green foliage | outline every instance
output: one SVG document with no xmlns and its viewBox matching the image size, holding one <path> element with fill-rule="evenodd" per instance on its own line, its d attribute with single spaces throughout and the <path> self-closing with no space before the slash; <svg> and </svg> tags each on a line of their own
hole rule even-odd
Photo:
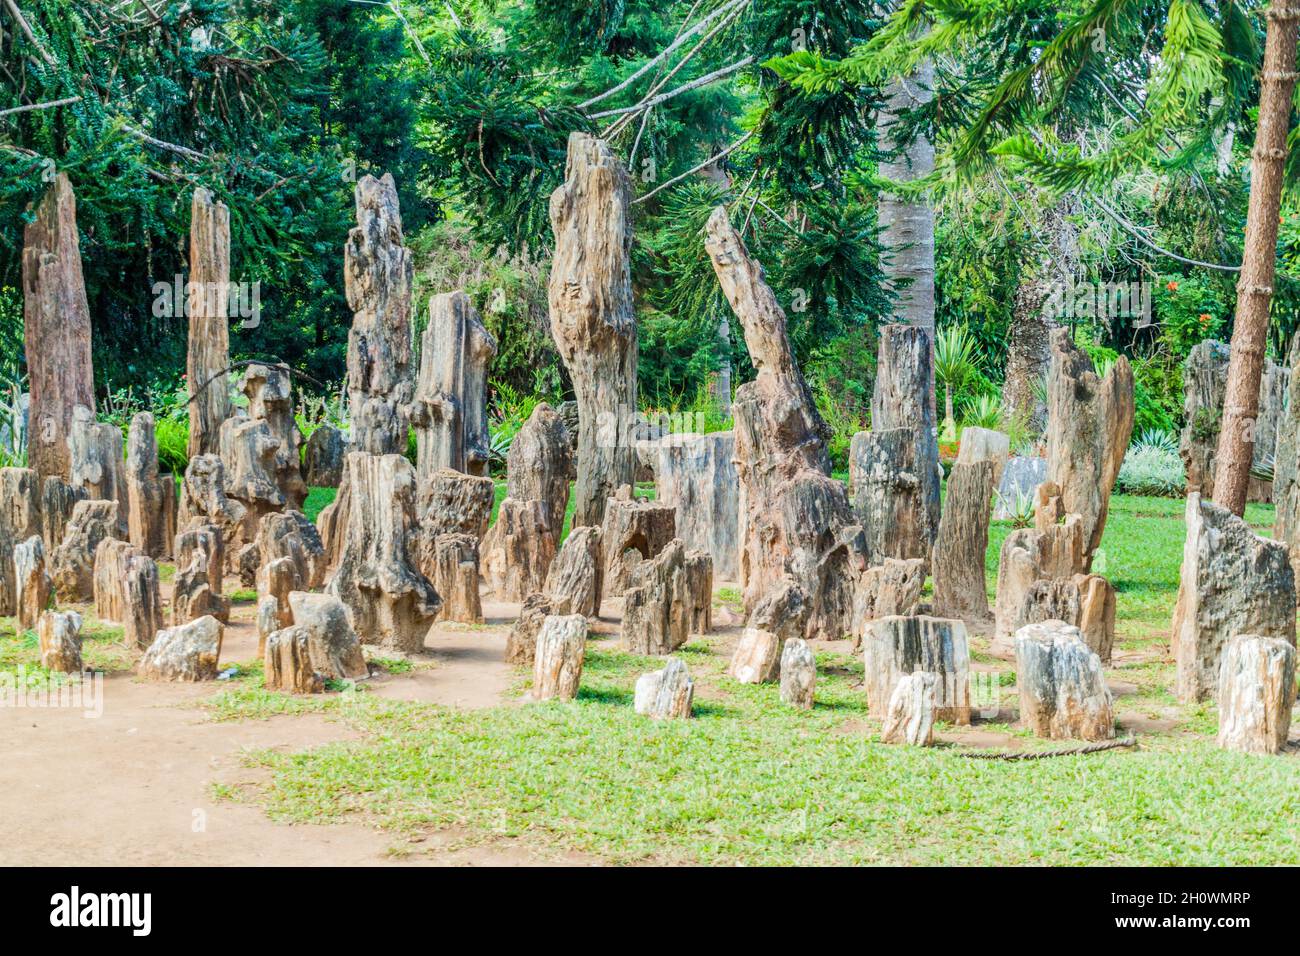
<svg viewBox="0 0 1300 956">
<path fill-rule="evenodd" d="M 1158 496 L 1181 497 L 1185 483 L 1184 466 L 1178 453 L 1177 442 L 1172 433 L 1158 430 L 1146 430 L 1129 448 L 1121 465 L 1116 487 L 1118 491 L 1127 494 Z"/>
<path fill-rule="evenodd" d="M 1161 340 L 1174 356 L 1185 358 L 1196 344 L 1204 340 L 1218 337 L 1225 326 L 1225 317 L 1232 311 L 1222 286 L 1200 275 L 1180 276 L 1161 276 L 1156 288 L 1153 305 L 1157 311 Z"/>
<path fill-rule="evenodd" d="M 521 393 L 506 382 L 494 381 L 490 385 L 495 398 L 489 410 L 490 455 L 489 461 L 492 472 L 505 474 L 506 459 L 515 436 L 541 401 L 538 397 Z"/>
</svg>

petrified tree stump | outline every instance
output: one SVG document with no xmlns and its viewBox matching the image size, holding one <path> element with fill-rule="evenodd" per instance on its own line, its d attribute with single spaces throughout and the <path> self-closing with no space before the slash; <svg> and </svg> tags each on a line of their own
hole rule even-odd
<svg viewBox="0 0 1300 956">
<path fill-rule="evenodd" d="M 1115 736 L 1111 694 L 1105 682 L 1100 660 L 1084 643 L 1077 628 L 1058 620 L 1027 625 L 1016 633 L 1017 683 L 1019 687 L 1021 722 L 1040 737 L 1104 740 Z"/>
<path fill-rule="evenodd" d="M 279 602 L 274 596 L 260 597 L 257 606 L 257 616 L 256 621 L 259 639 L 258 648 L 258 656 L 264 659 L 267 641 L 270 635 L 281 629 Z"/>
<path fill-rule="evenodd" d="M 202 551 L 205 556 L 205 575 L 214 592 L 219 594 L 223 592 L 224 580 L 224 541 L 221 529 L 216 525 L 198 525 L 177 535 L 173 548 L 177 570 L 186 568 L 193 562 L 193 556 L 196 551 Z"/>
<path fill-rule="evenodd" d="M 77 503 L 67 527 L 63 542 L 54 553 L 52 561 L 52 576 L 59 601 L 65 603 L 85 603 L 93 600 L 95 552 L 102 540 L 112 537 L 117 529 L 117 502 L 84 500 Z"/>
<path fill-rule="evenodd" d="M 507 497 L 501 502 L 496 521 L 484 539 L 482 551 L 482 572 L 499 601 L 521 602 L 531 593 L 542 591 L 549 570 L 556 553 L 556 542 L 550 531 L 548 509 L 543 501 L 522 501 Z"/>
<path fill-rule="evenodd" d="M 116 426 L 95 421 L 93 410 L 84 406 L 74 408 L 68 435 L 70 470 L 70 482 L 73 487 L 81 489 L 89 499 L 111 501 L 119 503 L 117 535 L 123 538 L 127 537 L 126 503 L 127 497 L 124 471 L 122 433 Z"/>
<path fill-rule="evenodd" d="M 237 418 L 227 419 L 221 429 L 221 457 L 224 463 L 224 490 L 228 498 L 243 506 L 243 518 L 224 542 L 228 552 L 236 554 L 246 545 L 255 541 L 262 518 L 269 513 L 284 509 L 286 501 L 276 481 L 276 463 L 279 445 L 266 422 Z"/>
<path fill-rule="evenodd" d="M 164 623 L 164 616 L 159 575 L 157 565 L 150 557 L 141 555 L 131 558 L 127 563 L 122 588 L 124 610 L 123 629 L 123 641 L 127 646 L 143 650 L 149 646 Z"/>
<path fill-rule="evenodd" d="M 261 565 L 257 571 L 256 584 L 259 599 L 270 598 L 275 599 L 277 608 L 276 617 L 277 626 L 281 628 L 291 626 L 293 620 L 289 605 L 289 594 L 305 586 L 298 569 L 291 557 L 275 558 Z"/>
<path fill-rule="evenodd" d="M 551 533 L 557 543 L 561 540 L 565 514 L 569 500 L 569 474 L 574 467 L 567 429 L 558 413 L 546 403 L 538 405 L 513 439 L 507 457 L 507 496 L 522 501 L 538 500 L 545 504 Z"/>
<path fill-rule="evenodd" d="M 191 459 L 183 479 L 178 526 L 183 531 L 211 524 L 220 530 L 223 562 L 228 554 L 233 559 L 247 541 L 243 535 L 249 523 L 248 510 L 243 503 L 226 495 L 225 466 L 218 455 L 201 455 Z M 176 558 L 179 567 L 182 559 L 177 553 Z M 254 535 L 257 529 L 255 523 L 251 530 Z"/>
<path fill-rule="evenodd" d="M 329 425 L 320 425 L 312 431 L 306 442 L 304 461 L 306 472 L 305 480 L 309 487 L 338 487 L 341 479 L 347 447 L 346 440 L 339 430 Z"/>
<path fill-rule="evenodd" d="M 551 615 L 545 618 L 536 639 L 532 696 L 536 701 L 554 698 L 571 699 L 577 696 L 584 659 L 587 628 L 586 619 L 580 615 L 558 616 Z"/>
<path fill-rule="evenodd" d="M 706 434 L 674 434 L 666 436 L 657 443 L 656 502 L 675 506 L 675 529 L 687 547 L 704 551 L 712 556 L 715 575 L 722 581 L 738 581 L 740 547 L 739 534 L 740 488 L 735 463 L 735 437 L 733 432 L 717 432 Z"/>
<path fill-rule="evenodd" d="M 1180 576 L 1180 591 L 1173 624 L 1178 697 L 1184 704 L 1211 697 L 1217 689 L 1223 649 L 1233 635 L 1246 634 L 1283 638 L 1294 645 L 1296 632 L 1294 575 L 1285 544 L 1256 536 L 1242 519 L 1192 493 L 1188 495 L 1185 520 L 1187 533 Z"/>
<path fill-rule="evenodd" d="M 67 175 L 60 172 L 36 209 L 34 219 L 25 226 L 22 259 L 22 279 L 24 310 L 24 340 L 30 384 L 28 456 L 31 467 L 42 479 L 53 476 L 67 479 L 71 473 L 67 438 L 76 406 L 94 407 L 94 378 L 91 351 L 91 322 L 83 278 L 74 194 Z"/>
<path fill-rule="evenodd" d="M 408 434 L 407 408 L 414 394 L 411 371 L 412 257 L 404 245 L 398 197 L 392 176 L 386 173 L 380 180 L 364 175 L 355 188 L 357 226 L 350 231 L 345 248 L 345 281 L 348 304 L 355 314 L 348 341 L 348 382 L 352 451 L 381 455 L 406 452 Z"/>
<path fill-rule="evenodd" d="M 985 566 L 992 495 L 997 486 L 996 465 L 990 459 L 967 464 L 957 462 L 953 467 L 948 481 L 946 498 L 934 551 L 934 606 L 936 615 L 971 620 L 985 620 L 990 616 L 985 581 Z"/>
<path fill-rule="evenodd" d="M 364 644 L 374 644 L 406 653 L 418 653 L 442 603 L 429 580 L 415 568 L 408 549 L 408 539 L 415 525 L 415 472 L 408 462 L 399 455 L 379 456 L 354 451 L 348 455 L 346 480 L 350 493 L 346 534 L 338 566 L 327 589 L 346 606 L 351 624 Z"/>
<path fill-rule="evenodd" d="M 112 538 L 104 538 L 96 547 L 93 562 L 93 596 L 96 616 L 102 620 L 113 623 L 121 623 L 126 617 L 125 595 L 123 589 L 127 567 L 131 559 L 141 554 L 131 543 Z"/>
<path fill-rule="evenodd" d="M 40 505 L 39 509 L 41 533 L 45 542 L 47 553 L 51 554 L 62 543 L 66 527 L 76 502 L 85 498 L 85 492 L 74 487 L 59 476 L 51 476 L 44 479 L 41 489 Z"/>
<path fill-rule="evenodd" d="M 868 563 L 875 565 L 889 559 L 919 559 L 927 563 L 933 537 L 926 495 L 927 487 L 921 480 L 922 462 L 917 459 L 918 448 L 915 430 L 906 428 L 858 432 L 851 439 L 849 461 L 855 514 L 862 527 Z"/>
<path fill-rule="evenodd" d="M 141 659 L 137 669 L 140 677 L 155 680 L 193 682 L 216 679 L 224 629 L 222 623 L 212 616 L 205 616 L 183 625 L 160 631 Z"/>
<path fill-rule="evenodd" d="M 677 658 L 670 658 L 662 669 L 640 675 L 636 683 L 634 694 L 634 709 L 637 714 L 656 719 L 689 719 L 692 715 L 692 707 L 694 686 L 685 663 Z"/>
<path fill-rule="evenodd" d="M 1114 586 L 1102 576 L 1094 575 L 1076 575 L 1073 581 L 1079 592 L 1079 616 L 1077 622 L 1084 642 L 1099 658 L 1104 665 L 1111 662 L 1115 630 L 1116 597 Z"/>
<path fill-rule="evenodd" d="M 936 701 L 940 685 L 940 676 L 934 673 L 921 671 L 902 676 L 897 682 L 891 695 L 882 728 L 882 742 L 889 744 L 904 744 L 927 747 L 933 745 L 933 727 L 936 711 Z"/>
<path fill-rule="evenodd" d="M 860 641 L 863 625 L 868 621 L 883 617 L 896 615 L 911 616 L 917 612 L 926 577 L 925 562 L 921 558 L 907 559 L 886 558 L 882 564 L 867 568 L 860 577 L 854 599 L 854 606 L 851 628 L 856 641 Z"/>
<path fill-rule="evenodd" d="M 479 588 L 479 552 L 477 539 L 470 534 L 441 534 L 435 539 L 432 575 L 425 571 L 443 603 L 437 619 L 465 623 L 483 623 L 483 618 Z"/>
<path fill-rule="evenodd" d="M 1294 573 L 1300 578 L 1300 377 L 1292 367 L 1288 376 L 1285 399 L 1277 428 L 1272 498 L 1276 505 L 1273 537 L 1287 545 L 1290 551 Z M 1289 355 L 1293 365 L 1300 360 L 1300 335 L 1293 337 Z M 1269 449 L 1256 442 L 1255 453 L 1256 457 L 1265 456 Z M 1217 430 L 1211 447 L 1217 446 Z"/>
<path fill-rule="evenodd" d="M 294 625 L 307 629 L 311 636 L 309 646 L 314 669 L 323 674 L 327 679 L 346 680 L 361 680 L 369 676 L 368 668 L 357 636 L 350 625 L 346 610 L 338 600 L 329 595 L 295 591 L 288 596 Z"/>
<path fill-rule="evenodd" d="M 1001 552 L 996 592 L 994 645 L 1001 647 L 1009 645 L 1029 588 L 1038 580 L 1071 580 L 1084 564 L 1084 539 L 1081 519 L 1076 515 L 1067 515 L 1064 523 L 1052 525 L 1041 530 L 1023 528 L 1014 531 L 1004 540 Z"/>
<path fill-rule="evenodd" d="M 694 561 L 688 561 L 688 555 L 680 539 L 673 539 L 659 555 L 639 564 L 633 573 L 631 584 L 624 594 L 624 613 L 621 629 L 622 645 L 632 653 L 647 655 L 669 655 L 688 640 L 693 622 L 700 621 L 699 609 L 694 604 L 701 591 L 689 578 L 705 574 L 707 556 L 696 552 Z"/>
<path fill-rule="evenodd" d="M 1131 436 L 1135 414 L 1133 373 L 1126 357 L 1120 356 L 1102 379 L 1097 376 L 1087 355 L 1072 342 L 1070 328 L 1060 328 L 1052 331 L 1052 356 L 1048 382 L 1048 479 L 1059 487 L 1064 511 L 1081 517 L 1086 571 L 1103 535 L 1110 496 Z"/>
<path fill-rule="evenodd" d="M 628 586 L 636 567 L 646 560 L 654 558 L 675 538 L 675 507 L 633 497 L 632 486 L 624 484 L 607 504 L 600 538 L 604 562 L 602 581 L 605 597 L 618 597 Z"/>
<path fill-rule="evenodd" d="M 421 361 L 414 399 L 409 411 L 411 423 L 417 431 L 417 473 L 423 477 L 443 467 L 480 476 L 487 476 L 490 446 L 486 412 L 486 372 L 497 352 L 497 343 L 483 324 L 469 297 L 460 291 L 435 295 L 430 301 L 428 323 L 422 337 Z"/>
<path fill-rule="evenodd" d="M 521 607 L 520 613 L 508 635 L 505 656 L 506 663 L 513 664 L 531 665 L 534 661 L 537 636 L 545 620 L 552 612 L 551 603 L 541 594 L 532 594 L 527 597 Z"/>
<path fill-rule="evenodd" d="M 177 571 L 173 580 L 171 619 L 174 628 L 206 616 L 212 616 L 223 622 L 229 619 L 230 602 L 222 593 L 224 560 L 222 534 L 216 525 L 208 525 L 178 534 L 174 548 Z"/>
<path fill-rule="evenodd" d="M 158 560 L 169 555 L 176 531 L 176 499 L 174 483 L 170 476 L 160 476 L 154 416 L 146 411 L 133 415 L 128 436 L 126 470 L 126 505 L 129 540 L 142 553 Z"/>
<path fill-rule="evenodd" d="M 296 425 L 290 376 L 286 369 L 276 366 L 254 364 L 247 367 L 242 391 L 248 399 L 248 413 L 251 420 L 265 422 L 271 435 L 277 442 L 271 474 L 287 507 L 294 510 L 301 510 L 308 491 L 301 472 L 300 459 L 301 436 Z"/>
<path fill-rule="evenodd" d="M 938 676 L 935 719 L 961 724 L 970 724 L 969 659 L 966 629 L 961 621 L 922 616 L 891 616 L 868 622 L 864 636 L 865 678 L 870 716 L 883 718 L 888 715 L 889 704 L 898 681 L 905 675 L 920 671 L 931 672 Z"/>
<path fill-rule="evenodd" d="M 18 602 L 17 579 L 14 561 L 14 549 L 22 542 L 42 530 L 40 504 L 37 494 L 39 477 L 35 471 L 21 468 L 0 468 L 0 616 L 17 614 Z"/>
<path fill-rule="evenodd" d="M 189 296 L 187 310 L 189 329 L 187 359 L 187 379 L 194 398 L 188 404 L 190 421 L 188 452 L 189 458 L 218 453 L 222 423 L 232 414 L 228 379 L 229 351 L 230 220 L 228 207 L 214 200 L 212 193 L 204 188 L 196 188 L 193 194 L 191 212 Z"/>
<path fill-rule="evenodd" d="M 593 527 L 573 528 L 549 569 L 543 592 L 556 614 L 580 614 L 590 618 L 598 616 L 601 602 L 603 565 L 600 529 Z"/>
<path fill-rule="evenodd" d="M 19 631 L 34 629 L 41 615 L 49 605 L 52 587 L 52 581 L 46 569 L 44 544 L 40 536 L 34 535 L 14 548 L 13 559 L 16 575 L 16 615 Z"/>
<path fill-rule="evenodd" d="M 1218 692 L 1219 720 L 1217 742 L 1220 747 L 1249 753 L 1278 754 L 1286 747 L 1296 693 L 1295 650 L 1285 639 L 1238 634 L 1230 640 L 1223 652 Z"/>
<path fill-rule="evenodd" d="M 747 611 L 752 611 L 764 594 L 787 574 L 794 576 L 809 598 L 807 637 L 842 638 L 850 629 L 855 580 L 865 565 L 865 544 L 842 485 L 828 477 L 829 465 L 824 437 L 826 430 L 792 354 L 786 331 L 786 318 L 764 278 L 762 268 L 749 254 L 722 207 L 711 214 L 706 230 L 706 246 L 725 296 L 744 327 L 745 341 L 758 377 L 738 389 L 733 407 L 737 474 L 741 487 L 740 539 L 741 543 L 740 576 Z"/>
<path fill-rule="evenodd" d="M 41 614 L 37 624 L 38 642 L 41 666 L 48 670 L 64 673 L 79 673 L 83 671 L 81 630 L 82 616 L 74 611 L 63 612 L 47 610 Z"/>
<path fill-rule="evenodd" d="M 548 286 L 550 325 L 557 349 L 573 383 L 579 411 L 574 526 L 602 526 L 607 501 L 620 486 L 635 481 L 636 459 L 629 421 L 637 409 L 637 340 L 631 278 L 631 184 L 625 168 L 603 141 L 577 131 L 569 136 L 565 181 L 550 197 L 550 219 L 556 240 Z"/>
<path fill-rule="evenodd" d="M 803 636 L 810 603 L 808 596 L 793 578 L 785 577 L 760 602 L 751 614 L 730 661 L 727 673 L 741 683 L 761 683 L 776 680 L 784 643 Z"/>
<path fill-rule="evenodd" d="M 419 480 L 417 492 L 417 509 L 424 538 L 450 533 L 468 534 L 482 542 L 488 530 L 494 499 L 494 485 L 490 478 L 466 475 L 450 469 L 442 469 Z"/>
<path fill-rule="evenodd" d="M 800 709 L 811 710 L 814 702 L 816 675 L 815 657 L 805 641 L 801 638 L 795 638 L 786 643 L 782 651 L 780 662 L 780 698 L 783 703 Z"/>
<path fill-rule="evenodd" d="M 310 651 L 310 633 L 305 627 L 289 626 L 267 635 L 264 653 L 264 682 L 267 689 L 296 694 L 310 694 L 324 692 L 324 676 L 314 669 Z"/>
</svg>

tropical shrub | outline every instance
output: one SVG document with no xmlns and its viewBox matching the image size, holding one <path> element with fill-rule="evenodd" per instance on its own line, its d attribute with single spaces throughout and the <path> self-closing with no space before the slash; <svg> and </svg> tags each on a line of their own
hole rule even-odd
<svg viewBox="0 0 1300 956">
<path fill-rule="evenodd" d="M 1184 466 L 1178 453 L 1177 441 L 1169 431 L 1147 430 L 1129 448 L 1122 463 L 1117 482 L 1117 490 L 1127 494 L 1177 497 L 1182 495 L 1185 484 Z"/>
</svg>

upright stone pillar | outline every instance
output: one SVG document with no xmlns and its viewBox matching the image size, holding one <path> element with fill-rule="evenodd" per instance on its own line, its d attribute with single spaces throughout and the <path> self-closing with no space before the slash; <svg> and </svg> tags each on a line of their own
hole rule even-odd
<svg viewBox="0 0 1300 956">
<path fill-rule="evenodd" d="M 705 551 L 712 557 L 715 577 L 723 581 L 738 581 L 740 547 L 739 532 L 740 488 L 735 463 L 735 437 L 732 431 L 703 434 L 674 434 L 666 436 L 658 442 L 658 463 L 656 469 L 656 502 L 676 506 L 676 533 L 689 548 Z"/>
<path fill-rule="evenodd" d="M 228 296 L 230 277 L 230 230 L 229 209 L 222 203 L 214 201 L 213 194 L 205 188 L 196 188 L 192 198 L 189 292 L 187 311 L 189 325 L 187 378 L 193 399 L 189 404 L 190 425 L 188 457 L 218 453 L 221 424 L 232 414 L 227 369 L 229 365 L 229 319 Z"/>
</svg>

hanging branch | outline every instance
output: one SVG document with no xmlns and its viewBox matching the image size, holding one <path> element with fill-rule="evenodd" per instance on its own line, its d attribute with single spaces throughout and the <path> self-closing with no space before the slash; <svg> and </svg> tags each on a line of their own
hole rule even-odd
<svg viewBox="0 0 1300 956">
<path fill-rule="evenodd" d="M 751 54 L 730 65 L 698 78 L 673 90 L 633 106 L 620 108 L 589 114 L 589 118 L 593 119 L 639 112 L 644 109 L 650 109 L 677 96 L 719 80 L 754 63 L 754 58 Z"/>
<path fill-rule="evenodd" d="M 67 105 L 81 101 L 81 96 L 75 96 L 57 100 L 33 104 L 29 104 L 7 109 L 0 110 L 0 116 L 16 114 L 36 110 L 43 110 Z"/>
<path fill-rule="evenodd" d="M 757 132 L 757 128 L 747 133 L 729 146 L 694 167 L 667 181 L 648 192 L 633 199 L 631 203 L 635 204 L 648 199 L 654 195 L 706 167 L 729 154 L 750 139 Z"/>
</svg>

